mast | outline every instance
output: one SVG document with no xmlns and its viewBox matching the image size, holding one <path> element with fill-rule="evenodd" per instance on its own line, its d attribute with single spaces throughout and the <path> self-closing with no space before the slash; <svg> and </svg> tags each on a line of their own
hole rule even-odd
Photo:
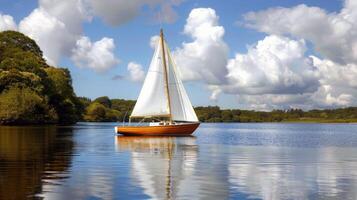
<svg viewBox="0 0 357 200">
<path fill-rule="evenodd" d="M 163 29 L 160 29 L 160 34 L 162 53 L 162 58 L 164 71 L 165 87 L 166 94 L 168 103 L 169 115 L 169 121 L 172 122 L 171 107 L 170 97 L 169 90 L 168 77 L 167 68 L 166 57 L 165 53 L 164 40 Z"/>
</svg>

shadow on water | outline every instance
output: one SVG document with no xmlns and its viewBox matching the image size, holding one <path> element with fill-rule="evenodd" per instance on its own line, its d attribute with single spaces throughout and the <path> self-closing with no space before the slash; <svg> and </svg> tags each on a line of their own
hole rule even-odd
<svg viewBox="0 0 357 200">
<path fill-rule="evenodd" d="M 0 127 L 0 199 L 7 199 L 5 200 L 32 198 L 36 199 L 41 197 L 35 195 L 43 192 L 43 185 L 45 181 L 48 184 L 59 184 L 61 180 L 66 179 L 69 175 L 68 170 L 71 165 L 71 158 L 74 144 L 72 140 L 72 128 L 57 128 L 52 125 L 47 127 Z"/>
</svg>

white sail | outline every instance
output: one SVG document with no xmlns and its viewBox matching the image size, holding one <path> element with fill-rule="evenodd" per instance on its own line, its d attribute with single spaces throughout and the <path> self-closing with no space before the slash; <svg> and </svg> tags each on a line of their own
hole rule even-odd
<svg viewBox="0 0 357 200">
<path fill-rule="evenodd" d="M 199 120 L 198 119 L 191 103 L 181 80 L 178 75 L 178 70 L 177 72 L 176 66 L 171 56 L 170 51 L 167 44 L 165 42 L 166 58 L 167 58 L 168 78 L 169 90 L 171 106 L 171 112 L 172 120 L 177 121 L 187 121 L 196 122 Z"/>
<path fill-rule="evenodd" d="M 163 116 L 167 116 L 170 114 L 169 111 L 168 103 L 165 88 L 164 70 L 163 65 L 161 49 L 161 42 L 158 42 L 157 46 L 148 71 L 142 88 L 132 113 L 130 117 L 140 117 Z"/>
<path fill-rule="evenodd" d="M 139 97 L 132 113 L 131 117 L 138 117 L 171 116 L 172 121 L 181 121 L 198 122 L 198 119 L 186 92 L 182 82 L 177 73 L 175 65 L 170 54 L 170 50 L 164 41 L 164 51 L 166 60 L 166 64 L 168 91 L 166 89 L 165 71 L 162 59 L 162 50 L 161 39 L 159 41 L 156 49 L 141 91 Z"/>
</svg>

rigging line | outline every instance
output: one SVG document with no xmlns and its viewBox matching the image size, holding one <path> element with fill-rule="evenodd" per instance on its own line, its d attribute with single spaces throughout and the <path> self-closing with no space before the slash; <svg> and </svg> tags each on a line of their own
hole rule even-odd
<svg viewBox="0 0 357 200">
<path fill-rule="evenodd" d="M 123 121 L 123 126 L 124 128 L 126 116 L 129 110 L 127 110 L 124 116 Z"/>
</svg>

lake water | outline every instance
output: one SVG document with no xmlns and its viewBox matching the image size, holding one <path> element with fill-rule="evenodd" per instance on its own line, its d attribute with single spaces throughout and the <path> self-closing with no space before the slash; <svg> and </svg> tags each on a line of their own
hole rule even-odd
<svg viewBox="0 0 357 200">
<path fill-rule="evenodd" d="M 116 135 L 113 128 L 116 123 L 80 123 L 71 127 L 0 127 L 0 199 L 8 200 L 15 199 L 106 199 L 357 199 L 357 124 L 286 124 L 264 123 L 240 124 L 202 124 L 192 137 L 125 137 Z"/>
</svg>

